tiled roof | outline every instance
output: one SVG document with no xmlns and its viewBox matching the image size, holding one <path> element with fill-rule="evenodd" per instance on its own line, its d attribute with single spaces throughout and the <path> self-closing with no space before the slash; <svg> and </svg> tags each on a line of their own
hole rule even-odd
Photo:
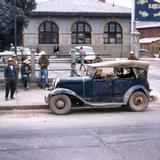
<svg viewBox="0 0 160 160">
<path fill-rule="evenodd" d="M 34 11 L 34 13 L 39 12 L 45 12 L 50 13 L 48 12 L 69 13 L 105 13 L 116 13 L 131 14 L 131 9 L 129 8 L 124 7 L 115 5 L 113 6 L 112 4 L 100 2 L 97 0 L 50 0 L 46 2 L 37 3 L 37 7 Z"/>
</svg>

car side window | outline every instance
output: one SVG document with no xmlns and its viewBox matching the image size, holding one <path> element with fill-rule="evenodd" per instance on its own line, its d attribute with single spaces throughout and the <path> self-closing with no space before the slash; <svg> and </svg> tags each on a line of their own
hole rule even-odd
<svg viewBox="0 0 160 160">
<path fill-rule="evenodd" d="M 133 68 L 129 67 L 125 68 L 121 67 L 116 67 L 114 68 L 114 72 L 118 77 L 119 78 L 131 78 L 135 77 L 135 72 L 134 74 Z"/>
</svg>

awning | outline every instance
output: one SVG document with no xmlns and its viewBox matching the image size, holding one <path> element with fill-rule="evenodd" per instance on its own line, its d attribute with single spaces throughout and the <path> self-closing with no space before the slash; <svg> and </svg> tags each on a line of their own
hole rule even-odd
<svg viewBox="0 0 160 160">
<path fill-rule="evenodd" d="M 155 41 L 156 41 L 160 40 L 160 37 L 153 37 L 149 38 L 144 38 L 140 39 L 139 43 L 140 41 L 140 44 L 151 43 Z"/>
</svg>

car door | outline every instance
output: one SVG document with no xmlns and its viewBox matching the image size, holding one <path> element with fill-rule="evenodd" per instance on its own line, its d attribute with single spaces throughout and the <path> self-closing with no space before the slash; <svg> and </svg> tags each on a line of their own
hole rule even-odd
<svg viewBox="0 0 160 160">
<path fill-rule="evenodd" d="M 112 98 L 111 97 L 112 80 L 110 79 L 94 79 L 93 77 L 92 84 L 92 100 L 95 102 L 111 102 Z"/>
<path fill-rule="evenodd" d="M 113 79 L 112 82 L 112 102 L 118 103 L 119 102 L 123 102 L 123 99 L 124 95 L 128 89 L 132 87 L 135 83 L 136 80 L 135 77 L 130 77 L 128 78 L 121 78 Z"/>
</svg>

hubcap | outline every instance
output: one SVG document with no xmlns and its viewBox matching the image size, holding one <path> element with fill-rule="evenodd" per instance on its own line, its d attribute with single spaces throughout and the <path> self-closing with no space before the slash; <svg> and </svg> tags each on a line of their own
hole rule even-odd
<svg viewBox="0 0 160 160">
<path fill-rule="evenodd" d="M 143 103 L 143 98 L 139 96 L 135 98 L 134 103 L 136 105 L 144 104 Z"/>
<path fill-rule="evenodd" d="M 61 109 L 65 107 L 65 102 L 62 100 L 57 100 L 56 105 L 57 108 Z"/>
</svg>

